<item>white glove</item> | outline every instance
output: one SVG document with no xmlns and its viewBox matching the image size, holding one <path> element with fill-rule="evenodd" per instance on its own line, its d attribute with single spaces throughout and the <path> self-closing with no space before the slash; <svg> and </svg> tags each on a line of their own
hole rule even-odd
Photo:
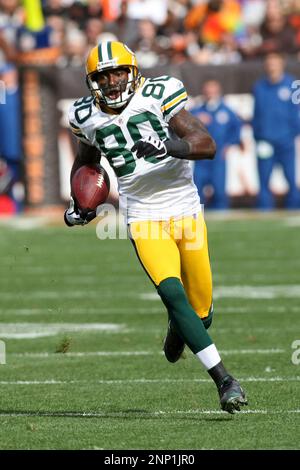
<svg viewBox="0 0 300 470">
<path fill-rule="evenodd" d="M 149 136 L 141 139 L 132 147 L 131 151 L 136 151 L 137 158 L 149 157 L 153 156 L 157 158 L 162 158 L 167 154 L 167 150 L 164 142 L 158 139 L 154 139 L 153 137 Z"/>
<path fill-rule="evenodd" d="M 64 216 L 64 220 L 67 226 L 71 227 L 75 225 L 84 225 L 91 221 L 92 219 L 96 217 L 96 211 L 94 211 L 88 212 L 83 214 L 78 208 L 73 198 L 71 196 L 70 201 L 69 208 L 65 211 Z"/>
</svg>

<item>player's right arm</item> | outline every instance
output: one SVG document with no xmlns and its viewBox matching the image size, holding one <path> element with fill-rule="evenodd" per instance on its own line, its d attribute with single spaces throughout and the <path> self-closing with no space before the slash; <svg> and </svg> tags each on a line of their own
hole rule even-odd
<svg viewBox="0 0 300 470">
<path fill-rule="evenodd" d="M 78 146 L 76 156 L 71 171 L 70 179 L 72 178 L 77 169 L 84 165 L 88 164 L 99 163 L 101 158 L 101 152 L 91 143 L 91 125 L 90 125 L 92 110 L 92 97 L 83 97 L 73 103 L 69 110 L 69 125 L 73 135 L 75 136 L 78 142 Z"/>
<path fill-rule="evenodd" d="M 79 168 L 84 165 L 90 164 L 99 163 L 101 158 L 101 152 L 95 147 L 91 145 L 89 145 L 84 142 L 80 140 L 79 139 L 77 153 L 71 170 L 70 179 L 71 181 L 74 174 L 77 170 Z"/>
<path fill-rule="evenodd" d="M 77 169 L 84 165 L 96 163 L 99 163 L 101 155 L 98 149 L 79 140 L 78 146 L 78 150 L 71 170 L 70 179 L 70 183 Z M 78 208 L 75 200 L 74 200 L 71 195 L 68 209 L 64 212 L 64 220 L 67 226 L 71 227 L 75 225 L 84 225 L 91 221 L 96 216 L 96 212 L 94 211 L 83 216 Z"/>
<path fill-rule="evenodd" d="M 98 149 L 83 142 L 79 141 L 78 149 L 77 154 L 75 159 L 71 170 L 70 181 L 71 183 L 74 173 L 82 166 L 88 164 L 99 163 L 101 155 Z M 67 226 L 71 227 L 75 225 L 84 225 L 86 224 L 95 218 L 97 212 L 93 211 L 83 216 L 77 206 L 77 204 L 71 195 L 68 209 L 64 212 L 64 220 Z"/>
<path fill-rule="evenodd" d="M 71 169 L 70 178 L 70 184 L 74 174 L 81 166 L 89 164 L 99 163 L 101 158 L 101 152 L 96 147 L 91 144 L 86 127 L 78 125 L 80 124 L 76 118 L 76 104 L 78 101 L 70 108 L 69 117 L 69 122 L 71 131 L 78 141 L 78 146 L 76 156 Z M 94 218 L 96 214 L 88 214 L 83 217 L 78 208 L 76 202 L 71 195 L 70 200 L 69 207 L 64 214 L 64 222 L 70 227 L 77 225 L 84 225 Z M 80 121 L 86 123 L 87 119 L 82 118 Z M 81 109 L 85 109 L 89 105 L 84 105 Z M 77 105 L 77 116 L 80 109 Z M 80 100 L 84 103 L 84 98 Z"/>
</svg>

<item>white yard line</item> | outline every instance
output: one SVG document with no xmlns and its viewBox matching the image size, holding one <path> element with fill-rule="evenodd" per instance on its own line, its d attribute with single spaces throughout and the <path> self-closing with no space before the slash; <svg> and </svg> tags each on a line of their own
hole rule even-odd
<svg viewBox="0 0 300 470">
<path fill-rule="evenodd" d="M 19 230 L 31 230 L 37 228 L 43 227 L 49 223 L 49 218 L 45 216 L 45 217 L 41 216 L 33 217 L 21 215 L 20 216 L 16 216 L 11 218 L 6 218 L 0 219 L 0 226 L 8 227 L 11 228 Z"/>
<path fill-rule="evenodd" d="M 0 339 L 13 339 L 18 340 L 42 338 L 67 333 L 84 333 L 95 332 L 99 333 L 104 332 L 115 334 L 130 334 L 145 333 L 145 328 L 141 326 L 134 328 L 128 328 L 126 324 L 110 323 L 38 323 L 17 323 L 0 323 Z M 244 334 L 244 328 L 234 326 L 230 328 L 216 328 L 219 334 L 235 333 L 236 334 Z M 152 334 L 165 335 L 165 330 L 158 327 L 154 326 L 152 327 L 147 327 L 147 333 Z M 251 332 L 257 334 L 265 334 L 266 330 L 265 328 L 255 326 L 251 328 Z M 285 327 L 285 331 L 295 332 L 295 327 L 291 325 Z M 278 327 L 268 327 L 268 333 L 274 332 L 278 332 Z M 247 354 L 249 349 L 245 349 L 245 352 L 241 354 Z M 237 354 L 239 354 L 238 349 L 236 353 Z M 235 354 L 235 353 L 227 353 L 230 354 Z"/>
<path fill-rule="evenodd" d="M 12 300 L 19 299 L 26 300 L 43 299 L 47 300 L 76 299 L 96 299 L 100 300 L 102 298 L 126 298 L 130 297 L 135 298 L 136 296 L 133 292 L 117 291 L 112 289 L 106 288 L 101 292 L 95 288 L 96 289 L 74 290 L 65 291 L 63 290 L 54 290 L 18 292 L 14 291 L 1 293 L 1 300 Z"/>
<path fill-rule="evenodd" d="M 61 309 L 57 308 L 0 308 L 0 315 L 17 315 L 24 316 L 47 315 L 59 315 L 60 317 L 64 315 L 104 315 L 108 314 L 111 315 L 148 314 L 157 314 L 162 315 L 166 312 L 163 305 L 160 307 L 108 307 L 104 309 L 100 307 L 96 308 L 86 307 L 88 308 L 69 307 L 65 306 Z M 216 307 L 217 314 L 243 314 L 248 313 L 261 315 L 262 310 L 251 307 L 241 306 L 239 307 L 234 306 L 230 307 Z M 277 306 L 263 306 L 263 313 L 279 314 L 286 313 L 300 313 L 300 306 L 295 305 L 293 306 L 285 305 L 287 306 Z"/>
<path fill-rule="evenodd" d="M 121 333 L 132 334 L 140 333 L 157 334 L 161 334 L 163 338 L 165 332 L 159 327 L 154 326 L 152 327 L 147 327 L 146 332 L 144 327 L 129 328 L 125 328 Z M 276 327 L 272 326 L 273 327 L 259 327 L 255 325 L 248 329 L 248 336 L 255 334 L 262 334 L 266 335 L 266 330 L 270 334 L 274 332 L 275 334 L 281 333 L 280 326 Z M 236 327 L 234 324 L 232 327 L 220 328 L 217 326 L 213 329 L 219 334 L 230 334 L 228 335 L 237 334 L 241 334 L 245 336 L 245 327 Z M 290 324 L 289 326 L 285 326 L 284 329 L 285 332 L 290 332 L 295 333 L 295 324 Z"/>
<path fill-rule="evenodd" d="M 225 298 L 269 299 L 282 298 L 300 298 L 300 285 L 297 284 L 293 285 L 280 285 L 258 286 L 233 285 L 231 286 L 218 286 L 214 288 L 214 299 Z M 51 290 L 27 292 L 21 292 L 18 296 L 24 299 L 82 299 L 87 297 L 92 298 L 117 298 L 137 298 L 144 300 L 154 300 L 161 301 L 157 293 L 153 292 L 137 294 L 129 291 L 114 291 L 107 289 L 100 293 L 97 289 L 85 290 L 80 290 L 76 289 L 75 291 L 65 291 Z M 0 299 L 7 300 L 19 298 L 15 291 L 10 292 L 3 292 Z"/>
<path fill-rule="evenodd" d="M 130 298 L 134 299 L 138 298 L 147 301 L 162 301 L 155 291 L 151 292 L 137 294 L 129 290 L 118 291 L 107 288 L 100 293 L 97 289 L 74 290 L 70 291 L 66 290 L 41 290 L 37 291 L 16 293 L 15 291 L 1 293 L 1 298 L 3 301 L 16 299 L 29 300 L 39 299 L 43 300 L 70 299 L 86 299 L 87 297 L 91 299 L 109 298 Z M 257 286 L 243 285 L 221 286 L 214 287 L 213 299 L 235 298 L 242 299 L 261 299 L 292 298 L 300 298 L 300 284 L 293 285 L 279 285 Z"/>
<path fill-rule="evenodd" d="M 67 352 L 63 354 L 59 354 L 51 352 L 45 352 L 35 353 L 31 352 L 17 353 L 13 353 L 7 354 L 8 357 L 47 358 L 55 358 L 63 356 L 68 357 L 78 357 L 117 356 L 137 356 L 160 355 L 164 355 L 163 351 L 92 351 L 88 352 Z M 287 350 L 276 348 L 278 349 L 246 349 L 224 350 L 219 350 L 220 354 L 225 355 L 253 354 L 255 355 L 258 354 L 278 354 L 285 353 Z"/>
<path fill-rule="evenodd" d="M 19 274 L 19 275 L 24 274 L 23 271 L 26 271 L 27 274 L 38 274 L 36 275 L 44 274 L 48 274 L 53 276 L 57 275 L 58 276 L 65 276 L 67 275 L 74 276 L 74 267 L 70 266 L 59 266 L 59 269 L 55 267 L 51 266 L 47 266 L 27 265 L 26 264 L 22 265 L 18 264 L 18 265 L 13 266 L 14 273 Z M 78 275 L 83 275 L 86 273 L 90 274 L 98 272 L 99 268 L 95 265 L 84 265 L 80 264 L 76 271 Z M 2 267 L 7 263 L 7 267 L 12 265 L 12 257 L 3 257 L 2 260 Z"/>
<path fill-rule="evenodd" d="M 96 331 L 107 332 L 117 332 L 124 331 L 125 324 L 103 323 L 30 323 L 0 323 L 0 335 L 1 339 L 30 339 L 42 337 L 52 336 L 63 333 L 74 332 L 92 332 Z"/>
<path fill-rule="evenodd" d="M 273 285 L 257 286 L 243 285 L 221 286 L 217 286 L 214 288 L 213 295 L 214 299 L 226 298 L 253 299 L 264 299 L 287 298 L 300 298 L 300 284 L 296 284 L 294 285 Z M 161 299 L 155 291 L 150 293 L 145 293 L 139 294 L 139 298 L 143 300 L 150 300 L 155 301 Z"/>
<path fill-rule="evenodd" d="M 71 357 L 100 357 L 104 356 L 105 357 L 110 356 L 114 357 L 123 356 L 146 356 L 158 354 L 163 354 L 163 352 L 157 351 L 92 351 L 90 352 L 67 352 L 62 354 L 45 352 L 41 353 L 17 353 L 7 354 L 7 357 L 11 357 L 46 358 L 50 358 Z"/>
<path fill-rule="evenodd" d="M 281 285 L 259 286 L 221 286 L 217 287 L 214 291 L 214 298 L 245 298 L 264 299 L 287 298 L 300 298 L 300 285 L 296 284 L 297 285 Z"/>
<path fill-rule="evenodd" d="M 52 379 L 44 380 L 26 380 L 4 381 L 0 381 L 0 385 L 62 385 L 85 384 L 119 385 L 134 384 L 161 384 L 168 383 L 166 384 L 193 383 L 212 383 L 211 379 L 146 379 L 142 378 L 138 379 L 98 380 L 71 380 L 69 381 Z M 241 382 L 300 382 L 300 376 L 294 376 L 292 377 L 252 377 L 240 378 Z"/>
<path fill-rule="evenodd" d="M 66 314 L 69 315 L 99 315 L 112 314 L 116 315 L 141 314 L 165 314 L 165 309 L 163 305 L 160 307 L 151 307 L 147 308 L 143 307 L 142 308 L 136 307 L 119 307 L 115 308 L 109 307 L 104 309 L 103 308 L 74 308 L 65 306 L 61 309 L 39 308 L 16 308 L 10 309 L 0 308 L 0 316 L 5 314 L 10 315 L 32 316 L 37 315 L 58 315 L 61 317 Z M 1 330 L 1 322 L 0 324 L 0 332 Z"/>
<path fill-rule="evenodd" d="M 0 416 L 13 417 L 84 417 L 89 418 L 112 417 L 116 418 L 117 417 L 123 418 L 132 415 L 136 417 L 143 416 L 151 416 L 156 417 L 172 415 L 225 415 L 226 412 L 219 410 L 211 410 L 194 409 L 190 410 L 172 410 L 168 411 L 164 410 L 159 410 L 140 412 L 112 412 L 108 411 L 90 412 L 82 412 L 50 411 L 6 412 L 4 411 L 0 412 Z M 300 413 L 300 409 L 284 410 L 246 409 L 242 409 L 238 414 L 249 414 L 280 415 L 288 413 L 292 414 L 296 414 Z"/>
<path fill-rule="evenodd" d="M 283 225 L 290 227 L 300 227 L 300 216 L 298 215 L 294 217 L 289 217 L 284 220 L 283 221 Z"/>
<path fill-rule="evenodd" d="M 284 349 L 276 348 L 273 348 L 269 349 L 244 349 L 224 350 L 220 350 L 221 355 L 230 355 L 249 354 L 279 354 L 284 353 L 287 351 Z"/>
</svg>

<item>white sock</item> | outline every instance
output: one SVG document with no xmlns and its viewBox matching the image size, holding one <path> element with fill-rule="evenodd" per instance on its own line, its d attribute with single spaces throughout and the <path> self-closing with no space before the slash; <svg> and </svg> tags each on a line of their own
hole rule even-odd
<svg viewBox="0 0 300 470">
<path fill-rule="evenodd" d="M 214 344 L 209 345 L 209 346 L 195 354 L 199 359 L 205 368 L 207 370 L 211 369 L 221 361 L 221 359 L 216 347 Z"/>
</svg>

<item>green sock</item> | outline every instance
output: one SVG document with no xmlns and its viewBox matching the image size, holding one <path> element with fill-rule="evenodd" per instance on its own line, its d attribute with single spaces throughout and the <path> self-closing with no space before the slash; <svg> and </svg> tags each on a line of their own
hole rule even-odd
<svg viewBox="0 0 300 470">
<path fill-rule="evenodd" d="M 177 278 L 167 278 L 159 284 L 157 290 L 168 311 L 169 317 L 176 330 L 183 340 L 191 350 L 195 354 L 201 351 L 213 343 L 205 328 L 203 322 L 193 309 L 188 300 L 184 289 L 179 279 Z"/>
</svg>

